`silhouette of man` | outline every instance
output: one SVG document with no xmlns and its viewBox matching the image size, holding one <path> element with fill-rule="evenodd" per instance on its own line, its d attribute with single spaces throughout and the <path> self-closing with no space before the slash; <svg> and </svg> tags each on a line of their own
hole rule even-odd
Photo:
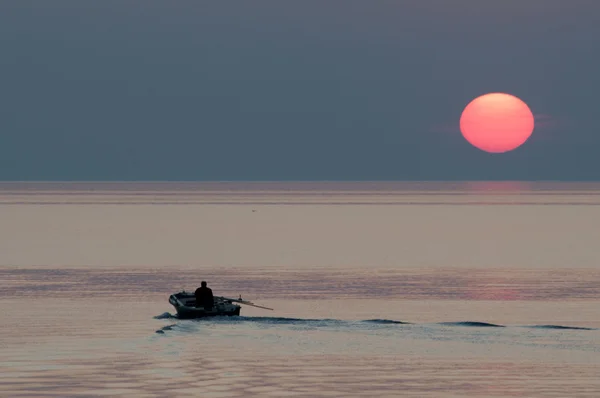
<svg viewBox="0 0 600 398">
<path fill-rule="evenodd" d="M 195 292 L 196 302 L 196 308 L 204 308 L 206 312 L 212 310 L 214 303 L 214 299 L 213 294 L 211 289 L 207 287 L 207 281 L 201 281 L 201 287 L 197 288 Z"/>
</svg>

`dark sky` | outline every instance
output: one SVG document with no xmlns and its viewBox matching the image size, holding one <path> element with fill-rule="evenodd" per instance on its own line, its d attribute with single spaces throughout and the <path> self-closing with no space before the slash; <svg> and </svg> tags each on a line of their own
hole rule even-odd
<svg viewBox="0 0 600 398">
<path fill-rule="evenodd" d="M 600 115 L 600 0 L 482 0 L 196 1 L 47 1 L 3 0 L 0 4 L 0 180 L 575 180 L 600 180 L 600 141 L 598 122 Z M 488 154 L 473 147 L 461 137 L 457 124 L 464 106 L 478 95 L 495 91 L 508 92 L 526 101 L 536 116 L 536 131 L 522 147 L 506 154 Z"/>
</svg>

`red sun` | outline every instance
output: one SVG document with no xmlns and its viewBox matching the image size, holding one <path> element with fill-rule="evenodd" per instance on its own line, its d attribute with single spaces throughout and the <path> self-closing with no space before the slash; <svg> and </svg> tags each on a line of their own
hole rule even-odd
<svg viewBox="0 0 600 398">
<path fill-rule="evenodd" d="M 489 93 L 476 98 L 467 105 L 460 118 L 460 129 L 465 139 L 474 146 L 484 151 L 492 153 L 501 153 L 513 150 L 522 145 L 532 134 L 534 127 L 534 117 L 527 104 L 517 97 L 503 93 Z"/>
</svg>

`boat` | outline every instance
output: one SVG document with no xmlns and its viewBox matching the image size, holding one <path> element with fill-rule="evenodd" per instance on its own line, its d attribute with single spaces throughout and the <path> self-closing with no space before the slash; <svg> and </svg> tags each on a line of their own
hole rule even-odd
<svg viewBox="0 0 600 398">
<path fill-rule="evenodd" d="M 181 319 L 190 319 L 220 316 L 240 316 L 241 307 L 239 304 L 251 306 L 262 309 L 273 310 L 272 308 L 265 307 L 257 305 L 250 301 L 242 299 L 241 296 L 237 299 L 219 296 L 214 296 L 214 306 L 209 312 L 202 307 L 196 307 L 196 299 L 194 293 L 183 291 L 170 295 L 169 302 L 174 307 L 177 312 L 177 317 Z"/>
</svg>

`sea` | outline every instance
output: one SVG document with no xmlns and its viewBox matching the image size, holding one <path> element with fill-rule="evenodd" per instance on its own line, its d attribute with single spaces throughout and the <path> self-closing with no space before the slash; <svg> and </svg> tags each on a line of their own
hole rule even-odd
<svg viewBox="0 0 600 398">
<path fill-rule="evenodd" d="M 479 182 L 46 182 L 0 182 L 0 397 L 437 397 L 600 397 L 600 183 Z M 215 295 L 246 299 L 272 310 L 243 306 L 241 316 L 181 321 L 168 301 L 169 294 L 196 289 L 204 279 Z"/>
</svg>

